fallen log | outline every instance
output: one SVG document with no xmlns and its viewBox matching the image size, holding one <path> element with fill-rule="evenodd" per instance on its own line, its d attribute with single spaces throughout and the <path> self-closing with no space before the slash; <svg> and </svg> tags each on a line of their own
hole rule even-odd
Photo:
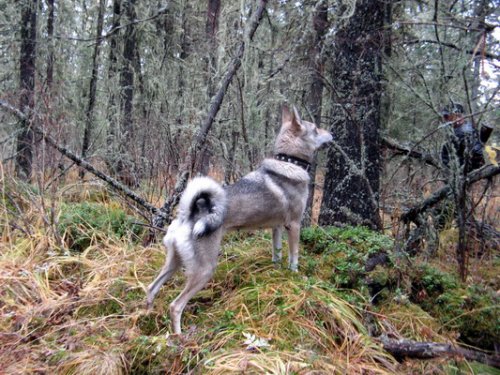
<svg viewBox="0 0 500 375">
<path fill-rule="evenodd" d="M 479 351 L 470 349 L 466 349 L 456 345 L 444 343 L 428 342 L 420 342 L 404 339 L 391 339 L 384 334 L 376 339 L 382 344 L 384 349 L 393 355 L 396 359 L 401 360 L 406 358 L 425 359 L 429 359 L 449 356 L 454 357 L 462 357 L 467 360 L 479 362 L 493 367 L 500 368 L 500 356 L 493 354 L 489 354 Z"/>
</svg>

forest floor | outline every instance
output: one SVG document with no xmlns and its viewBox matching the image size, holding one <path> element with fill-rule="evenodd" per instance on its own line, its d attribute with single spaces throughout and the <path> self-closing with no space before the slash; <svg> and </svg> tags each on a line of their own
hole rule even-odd
<svg viewBox="0 0 500 375">
<path fill-rule="evenodd" d="M 500 259 L 498 251 L 485 253 L 470 259 L 470 276 L 464 284 L 457 279 L 453 245 L 458 233 L 452 228 L 443 233 L 439 252 L 432 257 L 419 256 L 412 258 L 393 254 L 394 240 L 389 234 L 380 234 L 364 228 L 309 228 L 302 232 L 300 270 L 297 274 L 273 266 L 271 260 L 271 238 L 269 232 L 229 233 L 224 240 L 218 269 L 212 281 L 190 301 L 183 317 L 184 336 L 179 337 L 171 333 L 168 305 L 180 291 L 184 279 L 181 272 L 163 287 L 151 312 L 145 311 L 145 290 L 164 262 L 164 250 L 159 242 L 147 247 L 140 245 L 144 227 L 137 224 L 142 219 L 121 199 L 111 195 L 100 184 L 70 185 L 47 192 L 3 178 L 0 207 L 0 374 L 36 373 L 41 374 L 153 374 L 157 373 L 228 374 L 500 374 L 497 369 L 456 357 L 446 357 L 430 360 L 397 360 L 384 350 L 378 338 L 386 337 L 459 344 L 492 351 L 500 340 L 499 292 L 500 288 Z M 368 260 L 381 253 L 388 254 L 388 262 L 368 272 L 365 267 Z"/>
</svg>

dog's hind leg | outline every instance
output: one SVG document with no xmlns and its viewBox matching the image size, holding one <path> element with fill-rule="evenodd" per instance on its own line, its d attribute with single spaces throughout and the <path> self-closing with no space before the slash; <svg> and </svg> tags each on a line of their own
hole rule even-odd
<svg viewBox="0 0 500 375">
<path fill-rule="evenodd" d="M 276 227 L 275 226 L 272 230 L 273 246 L 272 261 L 276 264 L 281 262 L 282 258 L 282 236 L 283 228 L 280 226 Z"/>
<path fill-rule="evenodd" d="M 289 255 L 289 269 L 293 271 L 298 271 L 298 261 L 299 251 L 300 229 L 300 222 L 296 223 L 291 223 L 287 228 L 288 233 Z"/>
<path fill-rule="evenodd" d="M 153 282 L 148 286 L 147 297 L 147 308 L 150 309 L 152 308 L 153 302 L 161 287 L 178 269 L 180 265 L 180 260 L 173 247 L 168 249 L 165 263 L 162 268 L 159 274 Z"/>
<path fill-rule="evenodd" d="M 199 291 L 203 289 L 214 273 L 215 268 L 215 264 L 207 267 L 200 266 L 198 270 L 196 266 L 193 272 L 186 274 L 187 278 L 186 284 L 183 290 L 174 301 L 170 304 L 170 315 L 174 331 L 177 334 L 181 334 L 181 321 L 183 310 L 191 298 Z"/>
</svg>

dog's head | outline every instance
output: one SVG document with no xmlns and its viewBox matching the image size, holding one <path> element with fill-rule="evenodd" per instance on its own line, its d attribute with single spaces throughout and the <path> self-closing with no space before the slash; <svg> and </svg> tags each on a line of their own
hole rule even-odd
<svg viewBox="0 0 500 375">
<path fill-rule="evenodd" d="M 282 111 L 282 125 L 276 141 L 274 150 L 276 154 L 282 153 L 298 157 L 306 160 L 311 161 L 315 151 L 324 144 L 330 142 L 333 138 L 330 132 L 326 130 L 318 128 L 314 123 L 302 120 L 295 106 L 292 111 L 285 105 Z"/>
</svg>

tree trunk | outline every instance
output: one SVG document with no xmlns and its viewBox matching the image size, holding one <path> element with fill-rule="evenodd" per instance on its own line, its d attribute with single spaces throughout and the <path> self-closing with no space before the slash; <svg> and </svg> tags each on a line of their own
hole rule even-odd
<svg viewBox="0 0 500 375">
<path fill-rule="evenodd" d="M 500 359 L 498 355 L 492 355 L 469 349 L 465 349 L 456 345 L 444 343 L 428 342 L 419 342 L 411 340 L 401 339 L 393 339 L 383 336 L 378 339 L 382 344 L 383 348 L 390 353 L 396 358 L 400 360 L 407 358 L 427 359 L 445 357 L 462 357 L 470 361 L 476 361 L 494 367 L 499 368 L 500 364 Z"/>
<path fill-rule="evenodd" d="M 331 76 L 333 109 L 335 109 L 332 132 L 334 136 L 334 142 L 329 151 L 323 198 L 319 221 L 321 225 L 347 224 L 368 226 L 372 228 L 381 228 L 381 221 L 379 211 L 379 184 L 380 150 L 379 140 L 381 88 L 381 59 L 383 48 L 384 2 L 363 0 L 357 3 L 355 12 L 346 25 L 337 32 L 331 53 L 332 72 Z"/>
<path fill-rule="evenodd" d="M 476 113 L 478 110 L 478 100 L 480 96 L 479 87 L 480 89 L 481 80 L 480 73 L 484 58 L 483 53 L 486 49 L 486 37 L 487 35 L 485 27 L 485 23 L 488 4 L 488 0 L 481 0 L 476 3 L 474 10 L 474 15 L 476 18 L 471 27 L 481 30 L 479 36 L 473 39 L 474 44 L 472 45 L 472 49 L 478 52 L 474 55 L 473 68 L 473 72 L 471 92 L 470 113 Z M 473 116 L 471 120 L 475 120 Z"/>
<path fill-rule="evenodd" d="M 109 63 L 108 74 L 108 85 L 110 85 L 109 92 L 109 97 L 107 109 L 108 131 L 106 139 L 108 153 L 106 156 L 106 163 L 112 175 L 117 175 L 118 145 L 118 129 L 116 103 L 116 98 L 113 86 L 118 70 L 118 63 L 117 59 L 118 49 L 118 32 L 116 32 L 120 25 L 121 11 L 121 0 L 114 0 L 113 2 L 112 33 L 109 39 L 109 55 L 108 59 Z"/>
<path fill-rule="evenodd" d="M 82 159 L 86 159 L 90 147 L 94 118 L 94 110 L 96 98 L 96 93 L 98 74 L 98 61 L 102 39 L 103 22 L 105 5 L 105 0 L 100 0 L 99 3 L 98 17 L 96 31 L 96 39 L 92 59 L 92 68 L 89 91 L 89 99 L 85 115 L 85 126 L 82 147 L 82 151 L 81 155 Z M 83 178 L 85 173 L 83 169 L 80 172 L 80 178 Z"/>
<path fill-rule="evenodd" d="M 30 181 L 32 174 L 32 170 L 34 139 L 34 134 L 31 128 L 31 124 L 35 102 L 35 75 L 36 71 L 35 64 L 36 59 L 37 25 L 37 0 L 28 0 L 21 2 L 21 37 L 20 60 L 20 110 L 27 115 L 26 121 L 22 121 L 22 128 L 17 137 L 17 150 L 15 168 L 16 176 L 25 181 Z"/>
<path fill-rule="evenodd" d="M 208 0 L 207 9 L 207 15 L 205 28 L 206 42 L 205 49 L 206 47 L 205 68 L 207 93 L 208 101 L 210 101 L 215 92 L 214 76 L 217 70 L 216 63 L 216 59 L 217 43 L 216 34 L 218 27 L 220 8 L 220 0 Z M 205 144 L 201 151 L 200 159 L 200 163 L 198 163 L 196 173 L 204 175 L 208 174 L 209 171 L 210 159 L 212 153 L 209 144 Z"/>
<path fill-rule="evenodd" d="M 132 145 L 133 145 L 134 135 L 133 104 L 135 91 L 134 82 L 134 67 L 136 44 L 136 28 L 134 22 L 136 17 L 135 8 L 135 4 L 136 0 L 124 0 L 123 7 L 128 24 L 125 29 L 122 65 L 120 76 L 120 109 L 121 115 L 118 153 L 120 158 L 117 163 L 117 175 L 119 180 L 129 186 L 137 186 L 138 182 L 135 175 Z"/>
<path fill-rule="evenodd" d="M 408 223 L 413 222 L 417 224 L 419 215 L 420 215 L 438 203 L 449 195 L 452 191 L 450 184 L 447 184 L 422 201 L 416 204 L 405 212 L 400 218 L 401 222 Z M 482 179 L 490 179 L 500 174 L 500 166 L 496 166 L 491 164 L 478 169 L 474 170 L 467 175 L 465 181 L 465 186 L 467 187 L 476 182 Z"/>
<path fill-rule="evenodd" d="M 314 37 L 309 50 L 309 57 L 310 81 L 309 95 L 307 95 L 306 106 L 316 125 L 321 128 L 322 99 L 324 86 L 323 79 L 324 69 L 323 40 L 328 27 L 328 3 L 324 1 L 317 5 L 314 13 L 313 20 Z M 314 197 L 316 170 L 316 155 L 311 165 L 310 174 L 311 178 L 309 186 L 309 193 L 302 225 L 307 226 L 311 225 L 312 211 Z"/>
<path fill-rule="evenodd" d="M 221 1 L 219 0 L 208 0 L 207 9 L 207 15 L 205 31 L 206 35 L 207 47 L 206 70 L 207 78 L 207 94 L 209 101 L 215 92 L 214 81 L 215 72 L 217 71 L 216 62 L 217 41 L 216 34 L 218 27 L 220 11 Z"/>
<path fill-rule="evenodd" d="M 47 63 L 46 78 L 46 87 L 48 92 L 50 93 L 52 89 L 53 81 L 54 59 L 54 30 L 55 8 L 55 0 L 47 0 L 48 13 L 47 22 L 48 49 Z"/>
</svg>

